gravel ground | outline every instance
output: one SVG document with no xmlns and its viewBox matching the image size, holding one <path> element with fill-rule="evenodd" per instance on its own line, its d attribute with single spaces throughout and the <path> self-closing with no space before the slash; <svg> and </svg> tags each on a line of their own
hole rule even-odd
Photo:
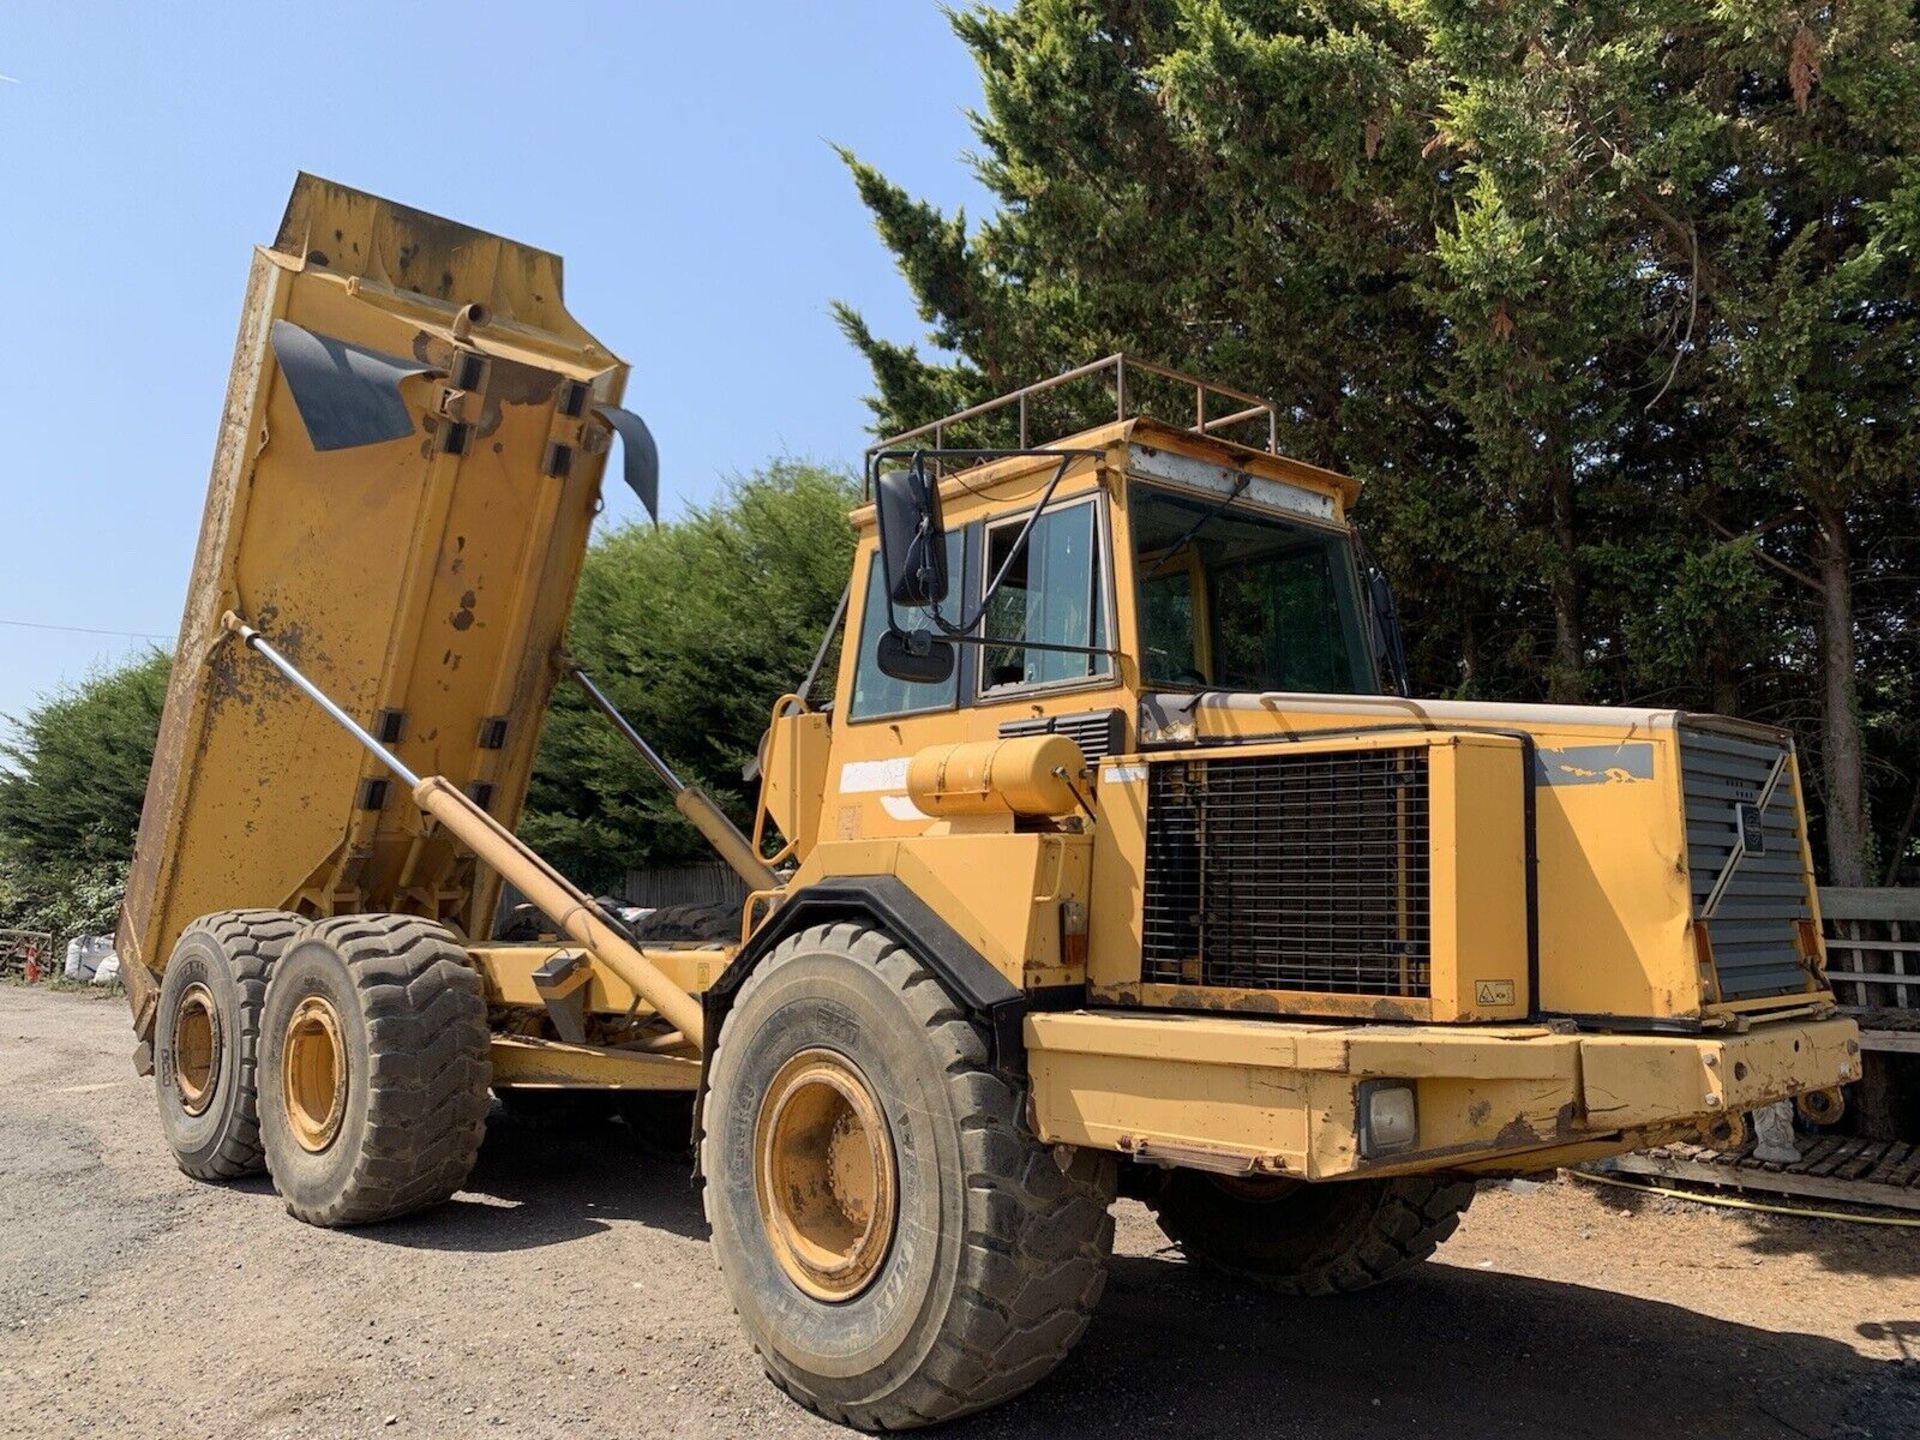
<svg viewBox="0 0 1920 1440">
<path fill-rule="evenodd" d="M 0 1436 L 530 1436 L 748 1436 L 845 1434 L 802 1412 L 765 1383 L 717 1286 L 697 1200 L 681 1171 L 636 1154 L 617 1127 L 557 1134 L 518 1127 L 498 1113 L 472 1187 L 436 1213 L 355 1232 L 318 1232 L 288 1218 L 265 1180 L 222 1189 L 180 1175 L 159 1137 L 148 1083 L 132 1076 L 125 1006 L 100 996 L 0 987 Z M 1565 1182 L 1483 1192 L 1455 1239 L 1415 1277 L 1360 1297 L 1288 1303 L 1253 1294 L 1180 1262 L 1138 1205 L 1124 1203 L 1107 1298 L 1081 1346 L 1053 1378 L 1020 1402 L 940 1431 L 943 1436 L 1414 1436 L 1697 1437 L 1920 1436 L 1920 1231 L 1750 1216 Z"/>
</svg>

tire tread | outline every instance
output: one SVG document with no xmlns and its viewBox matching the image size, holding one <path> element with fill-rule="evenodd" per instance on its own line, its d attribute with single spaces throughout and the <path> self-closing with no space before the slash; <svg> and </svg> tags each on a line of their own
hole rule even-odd
<svg viewBox="0 0 1920 1440">
<path fill-rule="evenodd" d="M 787 960 L 806 951 L 832 947 L 875 969 L 896 990 L 925 1034 L 956 1101 L 967 1191 L 985 1195 L 964 1235 L 953 1309 L 923 1364 L 884 1397 L 858 1405 L 829 1402 L 781 1371 L 755 1346 L 771 1379 L 799 1404 L 828 1420 L 869 1430 L 907 1429 L 938 1423 L 996 1405 L 1036 1383 L 1057 1366 L 1083 1334 L 1103 1292 L 1113 1237 L 1117 1175 L 1111 1156 L 1075 1149 L 1065 1170 L 1025 1126 L 1025 1090 L 987 1068 L 986 1040 L 954 1005 L 938 982 L 906 949 L 880 931 L 845 921 L 804 930 L 782 942 L 744 983 L 735 1001 L 735 1010 Z M 729 1040 L 723 1028 L 712 1061 L 716 1069 Z M 712 1223 L 712 1186 L 704 1194 Z"/>
<path fill-rule="evenodd" d="M 197 1163 L 175 1152 L 181 1171 L 198 1180 L 219 1182 L 244 1178 L 265 1171 L 265 1154 L 257 1103 L 258 1045 L 266 990 L 275 960 L 298 932 L 302 921 L 292 913 L 259 907 L 212 912 L 192 920 L 182 934 L 198 929 L 207 933 L 219 947 L 242 999 L 232 1038 L 237 1047 L 235 1079 L 240 1090 L 233 1123 L 214 1153 Z"/>
<path fill-rule="evenodd" d="M 655 908 L 629 927 L 638 943 L 712 942 L 729 943 L 738 942 L 741 926 L 741 908 L 724 904 L 683 904 Z"/>
<path fill-rule="evenodd" d="M 1162 1230 L 1188 1257 L 1278 1294 L 1293 1297 L 1320 1297 L 1363 1290 L 1389 1280 L 1425 1261 L 1457 1228 L 1475 1193 L 1474 1181 L 1451 1176 L 1413 1176 L 1370 1181 L 1331 1182 L 1364 1197 L 1353 1227 L 1334 1227 L 1325 1239 L 1285 1270 L 1252 1264 L 1234 1253 L 1229 1236 L 1188 1203 L 1179 1202 L 1173 1185 L 1166 1186 L 1146 1200 Z"/>
<path fill-rule="evenodd" d="M 287 1197 L 288 1211 L 311 1224 L 336 1228 L 393 1219 L 445 1201 L 465 1183 L 479 1154 L 490 1104 L 490 1042 L 483 985 L 458 940 L 445 927 L 418 917 L 376 914 L 325 918 L 304 926 L 298 938 L 327 942 L 343 960 L 364 1007 L 368 1058 L 368 1112 L 361 1148 L 348 1179 L 327 1204 L 308 1206 Z"/>
</svg>

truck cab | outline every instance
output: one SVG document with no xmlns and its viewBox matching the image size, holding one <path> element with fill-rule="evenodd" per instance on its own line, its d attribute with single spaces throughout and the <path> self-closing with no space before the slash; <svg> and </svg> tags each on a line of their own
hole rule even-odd
<svg viewBox="0 0 1920 1440">
<path fill-rule="evenodd" d="M 1658 710 L 1413 699 L 1402 692 L 1390 601 L 1351 525 L 1357 482 L 1231 438 L 1235 424 L 1181 425 L 1122 409 L 1111 421 L 1040 446 L 948 453 L 938 424 L 872 451 L 839 674 L 829 715 L 782 714 L 770 737 L 770 794 L 817 795 L 817 811 L 774 816 L 800 833 L 783 904 L 823 883 L 897 876 L 1021 993 L 1042 1133 L 1164 1163 L 1321 1180 L 1434 1166 L 1520 1172 L 1688 1132 L 1731 1137 L 1761 1098 L 1830 1089 L 1857 1074 L 1857 1042 L 1828 992 L 1798 771 L 1789 735 L 1742 721 Z M 891 590 L 905 561 L 887 554 L 889 536 L 916 528 L 938 551 L 946 587 L 935 606 Z M 1413 1133 L 1369 1144 L 1368 1095 L 1410 1091 Z M 886 505 L 917 489 L 924 497 L 890 531 Z M 1096 378 L 1163 371 L 1116 356 Z M 1201 416 L 1221 392 L 1189 377 L 1166 377 L 1193 388 Z M 1223 1084 L 1239 1098 L 1223 1110 L 1191 1102 Z M 1236 417 L 1239 436 L 1270 423 L 1258 408 Z"/>
</svg>

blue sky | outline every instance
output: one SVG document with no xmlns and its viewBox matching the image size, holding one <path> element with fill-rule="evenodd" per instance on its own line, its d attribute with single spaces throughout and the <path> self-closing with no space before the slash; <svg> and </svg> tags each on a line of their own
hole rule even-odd
<svg viewBox="0 0 1920 1440">
<path fill-rule="evenodd" d="M 295 172 L 304 169 L 562 253 L 571 311 L 633 365 L 627 402 L 647 416 L 660 444 L 669 515 L 776 453 L 853 464 L 865 442 L 867 372 L 831 322 L 829 301 L 847 299 L 896 339 L 920 334 L 909 298 L 830 144 L 845 144 L 921 195 L 978 214 L 985 200 L 960 159 L 972 138 L 963 113 L 979 96 L 974 68 L 932 0 L 606 4 L 124 3 L 12 0 L 0 20 L 0 233 L 0 620 L 171 635 L 179 619 L 251 245 L 271 239 Z M 139 640 L 0 625 L 0 713 L 20 714 L 38 694 L 137 652 Z M 636 509 L 609 485 L 611 519 Z"/>
</svg>

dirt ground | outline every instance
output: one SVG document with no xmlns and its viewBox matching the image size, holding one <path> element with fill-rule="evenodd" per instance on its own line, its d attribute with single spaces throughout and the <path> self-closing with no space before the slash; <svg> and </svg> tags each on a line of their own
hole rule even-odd
<svg viewBox="0 0 1920 1440">
<path fill-rule="evenodd" d="M 360 1436 L 740 1436 L 844 1434 L 800 1411 L 764 1381 L 716 1283 L 698 1202 L 682 1171 L 636 1154 L 617 1126 L 559 1134 L 521 1128 L 498 1114 L 470 1190 L 430 1215 L 355 1232 L 320 1232 L 290 1220 L 265 1180 L 226 1189 L 193 1183 L 177 1172 L 157 1132 L 149 1084 L 132 1075 L 125 1007 L 116 999 L 0 986 L 0 1436 Z M 1109 1290 L 1089 1334 L 1056 1375 L 1018 1403 L 942 1430 L 944 1436 L 1624 1437 L 1920 1436 L 1920 1232 L 1735 1214 L 1563 1181 L 1528 1190 L 1486 1189 L 1438 1260 L 1410 1279 L 1360 1297 L 1288 1303 L 1251 1293 L 1180 1261 L 1137 1205 L 1123 1204 Z"/>
</svg>

